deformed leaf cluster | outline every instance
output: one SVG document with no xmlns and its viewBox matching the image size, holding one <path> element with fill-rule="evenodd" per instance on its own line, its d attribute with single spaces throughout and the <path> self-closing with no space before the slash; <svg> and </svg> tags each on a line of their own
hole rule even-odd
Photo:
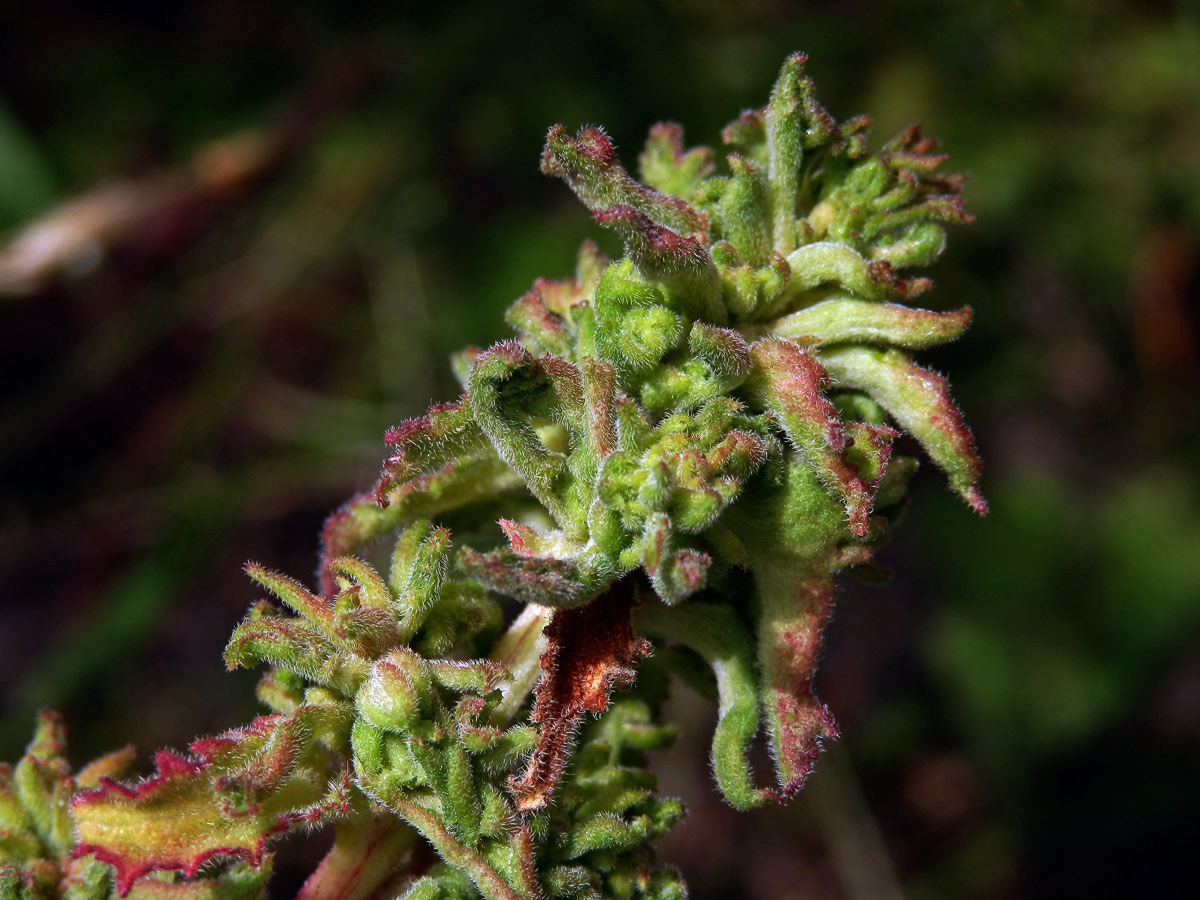
<svg viewBox="0 0 1200 900">
<path fill-rule="evenodd" d="M 865 116 L 838 123 L 821 107 L 798 54 L 786 60 L 766 107 L 744 113 L 724 130 L 725 159 L 705 147 L 686 149 L 678 125 L 656 125 L 640 158 L 640 181 L 626 172 L 602 129 L 550 129 L 541 169 L 567 183 L 602 225 L 622 237 L 626 256 L 611 263 L 587 242 L 572 280 L 539 280 L 507 312 L 517 337 L 455 358 L 464 394 L 388 432 L 390 452 L 377 485 L 332 516 L 324 530 L 320 592 L 255 565 L 247 572 L 275 598 L 258 604 L 234 633 L 226 653 L 228 666 L 269 665 L 258 695 L 271 712 L 246 727 L 158 757 L 158 773 L 135 785 L 69 776 L 59 756 L 34 749 L 12 775 L 0 772 L 4 898 L 184 890 L 229 897 L 258 890 L 268 866 L 267 839 L 303 823 L 338 822 L 334 849 L 301 894 L 311 900 L 342 878 L 351 896 L 535 898 L 684 896 L 678 873 L 654 863 L 651 842 L 682 817 L 680 803 L 656 797 L 644 754 L 670 742 L 651 691 L 610 704 L 610 694 L 633 683 L 654 642 L 685 646 L 712 671 L 719 705 L 711 755 L 718 788 L 739 809 L 785 798 L 801 786 L 837 725 L 811 688 L 837 570 L 866 563 L 894 520 L 916 462 L 891 452 L 899 432 L 911 434 L 972 508 L 984 513 L 974 444 L 943 378 L 913 362 L 912 352 L 956 338 L 970 322 L 970 309 L 936 313 L 907 305 L 932 285 L 909 270 L 932 263 L 944 248 L 944 226 L 969 220 L 960 203 L 962 176 L 938 173 L 944 158 L 915 128 L 870 154 Z M 776 769 L 775 784 L 759 785 L 746 759 L 759 732 L 765 731 Z M 369 561 L 386 538 L 392 553 L 386 580 Z M 44 772 L 45 797 L 20 786 L 29 771 Z M 493 646 L 512 602 L 526 608 Z M 470 537 L 454 550 L 448 524 Z"/>
</svg>

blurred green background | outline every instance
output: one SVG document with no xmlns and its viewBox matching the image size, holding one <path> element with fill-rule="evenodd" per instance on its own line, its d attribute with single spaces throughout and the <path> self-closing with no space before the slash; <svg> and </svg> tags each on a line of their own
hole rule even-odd
<svg viewBox="0 0 1200 900">
<path fill-rule="evenodd" d="M 741 108 L 760 105 L 785 54 L 805 49 L 823 102 L 839 119 L 870 111 L 876 144 L 918 120 L 971 176 L 966 200 L 978 223 L 953 233 L 928 304 L 975 307 L 977 322 L 962 342 L 924 357 L 951 377 L 984 452 L 992 516 L 978 521 L 926 470 L 885 563 L 894 573 L 886 589 L 847 585 L 829 633 L 820 689 L 844 726 L 841 748 L 794 807 L 735 817 L 708 789 L 704 758 L 711 708 L 681 700 L 686 739 L 662 774 L 693 811 L 667 847 L 700 898 L 1194 897 L 1194 847 L 1200 835 L 1200 416 L 1197 317 L 1200 271 L 1200 16 L 1193 4 L 1084 2 L 601 2 L 548 5 L 118 2 L 98 5 L 48 2 L 0 12 L 0 759 L 18 755 L 39 705 L 67 713 L 75 762 L 133 739 L 144 753 L 251 717 L 253 673 L 222 673 L 222 641 L 256 594 L 239 569 L 247 558 L 302 576 L 315 567 L 316 536 L 325 514 L 376 475 L 383 428 L 457 393 L 445 356 L 505 336 L 501 313 L 538 275 L 566 276 L 584 236 L 617 250 L 563 187 L 537 173 L 541 139 L 550 123 L 606 125 L 630 165 L 650 124 L 674 118 L 694 143 L 710 143 Z"/>
</svg>

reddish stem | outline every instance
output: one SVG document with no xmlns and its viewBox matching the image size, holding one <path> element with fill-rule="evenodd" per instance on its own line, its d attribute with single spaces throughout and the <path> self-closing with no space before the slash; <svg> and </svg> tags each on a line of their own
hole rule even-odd
<svg viewBox="0 0 1200 900">
<path fill-rule="evenodd" d="M 336 825 L 334 845 L 302 887 L 295 900 L 370 900 L 397 870 L 403 856 L 411 850 L 416 836 L 414 831 L 399 820 L 389 816 L 385 818 L 353 819 Z"/>
</svg>

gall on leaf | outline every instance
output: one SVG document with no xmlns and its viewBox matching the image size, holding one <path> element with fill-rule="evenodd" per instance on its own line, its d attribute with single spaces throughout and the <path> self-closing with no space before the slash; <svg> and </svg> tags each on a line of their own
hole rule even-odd
<svg viewBox="0 0 1200 900">
<path fill-rule="evenodd" d="M 541 676 L 536 688 L 532 720 L 540 725 L 539 740 L 522 775 L 509 779 L 518 810 L 529 813 L 547 805 L 562 773 L 577 728 L 586 712 L 601 713 L 607 709 L 612 691 L 632 684 L 637 663 L 651 652 L 650 642 L 636 636 L 631 617 L 636 604 L 634 582 L 626 577 L 585 606 L 556 610 L 544 630 L 548 646 L 540 658 Z"/>
</svg>

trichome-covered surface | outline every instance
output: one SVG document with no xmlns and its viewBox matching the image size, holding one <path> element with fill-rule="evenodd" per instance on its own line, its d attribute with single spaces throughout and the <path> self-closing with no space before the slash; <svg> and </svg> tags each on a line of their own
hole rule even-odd
<svg viewBox="0 0 1200 900">
<path fill-rule="evenodd" d="M 265 888 L 271 838 L 301 825 L 333 823 L 335 844 L 302 889 L 302 897 L 672 897 L 686 894 L 677 872 L 654 861 L 652 841 L 682 817 L 681 803 L 658 797 L 645 755 L 670 743 L 673 731 L 658 721 L 670 659 L 700 657 L 711 668 L 719 703 L 711 759 L 718 790 L 739 810 L 785 799 L 800 788 L 837 725 L 811 689 L 836 571 L 866 564 L 896 516 L 916 460 L 891 453 L 900 432 L 911 434 L 968 504 L 982 514 L 978 455 L 943 378 L 913 362 L 912 352 L 956 338 L 971 320 L 969 308 L 939 314 L 912 305 L 932 282 L 911 273 L 942 253 L 945 225 L 969 220 L 960 204 L 961 176 L 941 174 L 936 144 L 913 129 L 870 153 L 865 116 L 839 124 L 818 104 L 800 54 L 787 59 L 765 108 L 745 113 L 723 131 L 724 163 L 707 147 L 686 149 L 678 125 L 656 125 L 640 158 L 640 182 L 627 173 L 601 129 L 550 129 L 541 168 L 568 183 L 600 224 L 623 238 L 626 256 L 613 262 L 585 243 L 572 280 L 540 280 L 508 310 L 515 339 L 456 357 L 464 394 L 388 432 L 389 455 L 378 483 L 328 520 L 317 590 L 253 564 L 246 570 L 269 594 L 234 632 L 225 656 L 229 667 L 268 664 L 258 695 L 270 712 L 244 727 L 158 755 L 153 777 L 116 782 L 122 756 L 70 776 L 52 719 L 44 721 L 25 761 L 0 776 L 0 897 L 146 893 L 253 898 Z M 775 763 L 775 778 L 754 778 L 746 754 L 761 731 Z M 692 656 L 652 655 L 655 644 L 681 644 Z"/>
</svg>

